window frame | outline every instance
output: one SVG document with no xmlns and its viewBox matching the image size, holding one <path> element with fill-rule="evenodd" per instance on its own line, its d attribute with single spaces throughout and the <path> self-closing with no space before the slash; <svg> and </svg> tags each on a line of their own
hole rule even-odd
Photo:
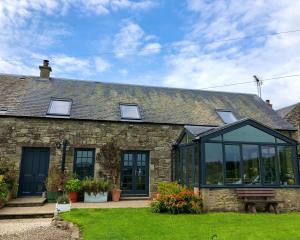
<svg viewBox="0 0 300 240">
<path fill-rule="evenodd" d="M 223 122 L 225 124 L 230 124 L 235 122 L 239 120 L 237 118 L 233 111 L 229 110 L 220 109 L 216 109 L 216 112 L 218 116 Z M 231 113 L 232 115 L 235 119 L 235 121 L 231 122 L 226 122 L 223 118 L 220 113 L 222 112 L 223 114 L 223 112 L 226 113 Z"/>
<path fill-rule="evenodd" d="M 138 104 L 134 103 L 119 103 L 120 116 L 122 120 L 140 120 L 142 119 L 140 106 Z M 138 116 L 139 116 L 138 118 L 132 117 L 123 117 L 123 113 L 122 106 L 135 106 L 137 108 Z"/>
<path fill-rule="evenodd" d="M 46 115 L 49 116 L 60 116 L 69 117 L 71 115 L 71 111 L 73 103 L 72 99 L 58 98 L 51 98 L 49 103 Z M 70 105 L 68 109 L 68 112 L 65 114 L 55 113 L 51 113 L 50 111 L 51 105 L 52 107 L 53 102 L 60 102 L 58 101 L 62 102 L 66 102 L 70 103 Z"/>
<path fill-rule="evenodd" d="M 94 178 L 95 174 L 95 165 L 96 149 L 94 148 L 74 148 L 74 152 L 73 167 L 73 173 L 77 174 L 76 171 L 76 162 L 77 152 L 80 151 L 92 151 L 92 164 L 93 168 L 92 175 L 91 174 L 90 178 Z"/>
</svg>

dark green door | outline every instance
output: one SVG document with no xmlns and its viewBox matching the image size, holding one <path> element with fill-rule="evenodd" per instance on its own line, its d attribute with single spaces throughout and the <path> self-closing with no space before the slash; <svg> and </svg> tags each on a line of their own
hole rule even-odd
<svg viewBox="0 0 300 240">
<path fill-rule="evenodd" d="M 124 196 L 129 195 L 144 196 L 148 196 L 149 192 L 149 153 L 146 151 L 124 151 L 122 155 L 121 183 L 122 195 Z"/>
<path fill-rule="evenodd" d="M 21 168 L 19 184 L 19 196 L 30 196 L 41 195 L 44 190 L 45 192 L 45 181 L 48 173 L 49 161 L 50 153 L 49 148 L 23 148 L 23 151 L 21 163 Z"/>
</svg>

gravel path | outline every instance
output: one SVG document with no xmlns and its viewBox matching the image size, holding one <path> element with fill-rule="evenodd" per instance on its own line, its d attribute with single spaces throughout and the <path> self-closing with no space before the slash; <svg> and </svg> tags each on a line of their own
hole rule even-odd
<svg viewBox="0 0 300 240">
<path fill-rule="evenodd" d="M 26 219 L 4 220 L 0 220 L 0 240 L 40 240 L 64 240 L 71 239 L 69 231 L 64 231 L 50 225 L 52 219 L 43 218 L 41 219 Z"/>
</svg>

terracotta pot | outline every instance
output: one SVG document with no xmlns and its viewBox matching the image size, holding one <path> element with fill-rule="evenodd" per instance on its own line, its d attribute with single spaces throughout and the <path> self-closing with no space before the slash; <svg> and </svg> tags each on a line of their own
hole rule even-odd
<svg viewBox="0 0 300 240">
<path fill-rule="evenodd" d="M 121 191 L 123 190 L 117 189 L 113 189 L 112 192 L 112 201 L 116 202 L 120 200 Z"/>
<path fill-rule="evenodd" d="M 72 203 L 76 203 L 78 198 L 78 193 L 76 192 L 69 192 L 68 195 L 71 202 Z"/>
</svg>

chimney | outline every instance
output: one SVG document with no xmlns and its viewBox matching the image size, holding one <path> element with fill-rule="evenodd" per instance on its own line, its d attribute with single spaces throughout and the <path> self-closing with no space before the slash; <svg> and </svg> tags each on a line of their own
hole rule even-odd
<svg viewBox="0 0 300 240">
<path fill-rule="evenodd" d="M 266 100 L 266 104 L 271 108 L 272 108 L 272 104 L 271 104 L 270 100 Z"/>
<path fill-rule="evenodd" d="M 43 65 L 41 66 L 39 66 L 40 72 L 40 77 L 43 78 L 48 78 L 50 77 L 50 73 L 52 70 L 50 66 L 49 68 L 49 60 L 43 60 Z"/>
</svg>

